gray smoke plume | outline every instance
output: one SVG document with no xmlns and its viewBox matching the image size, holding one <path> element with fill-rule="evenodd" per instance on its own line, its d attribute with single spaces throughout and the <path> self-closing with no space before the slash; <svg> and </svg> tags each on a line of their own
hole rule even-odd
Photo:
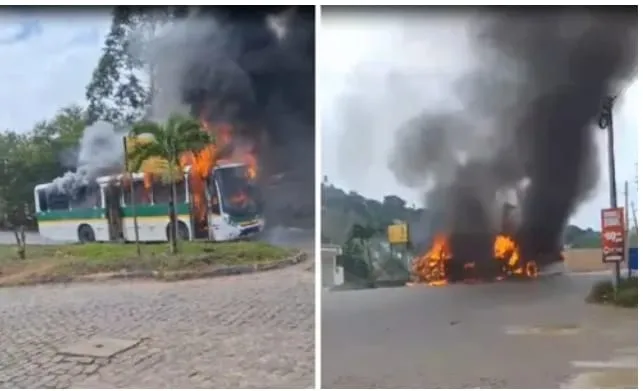
<svg viewBox="0 0 643 391">
<path fill-rule="evenodd" d="M 439 221 L 440 229 L 451 234 L 454 258 L 463 261 L 491 258 L 491 241 L 497 229 L 493 217 L 498 193 L 528 178 L 530 185 L 525 191 L 517 240 L 525 257 L 538 260 L 540 255 L 557 251 L 561 234 L 574 209 L 592 194 L 598 177 L 595 144 L 596 129 L 594 125 L 603 99 L 615 90 L 617 84 L 631 77 L 637 66 L 637 29 L 636 8 L 615 9 L 550 8 L 546 10 L 487 12 L 482 14 L 483 26 L 476 40 L 484 66 L 457 83 L 465 110 L 455 112 L 431 108 L 398 130 L 389 165 L 401 182 L 412 186 L 429 179 L 440 192 L 442 204 L 446 211 Z"/>
<path fill-rule="evenodd" d="M 63 194 L 76 195 L 81 188 L 88 185 L 99 176 L 122 172 L 124 165 L 123 136 L 127 133 L 115 129 L 113 125 L 103 121 L 99 121 L 85 128 L 75 157 L 75 170 L 67 172 L 63 175 L 53 180 L 48 190 Z"/>
<path fill-rule="evenodd" d="M 144 38 L 134 50 L 150 65 L 153 93 L 148 117 L 157 121 L 172 112 L 184 112 L 196 116 L 204 116 L 212 123 L 230 123 L 234 128 L 234 145 L 252 146 L 259 158 L 259 167 L 265 202 L 265 210 L 269 223 L 291 223 L 299 221 L 310 227 L 314 214 L 314 7 L 257 7 L 250 11 L 245 8 L 223 7 L 189 8 L 186 17 L 169 22 L 152 33 L 148 31 L 139 33 Z"/>
</svg>

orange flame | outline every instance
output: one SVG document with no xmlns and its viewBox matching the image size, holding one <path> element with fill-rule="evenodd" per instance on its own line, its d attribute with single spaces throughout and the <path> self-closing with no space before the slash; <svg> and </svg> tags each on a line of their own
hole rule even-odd
<svg viewBox="0 0 643 391">
<path fill-rule="evenodd" d="M 413 274 L 418 282 L 423 282 L 433 286 L 441 286 L 447 284 L 446 265 L 452 258 L 449 240 L 446 234 L 438 234 L 434 239 L 431 248 L 424 254 L 414 259 L 412 269 Z M 529 261 L 522 265 L 519 248 L 516 242 L 509 235 L 497 235 L 494 240 L 493 249 L 494 258 L 498 261 L 502 263 L 502 274 L 497 276 L 496 279 L 501 280 L 508 276 L 517 275 L 521 275 L 532 278 L 538 276 L 538 269 L 537 264 L 533 261 Z M 475 262 L 469 262 L 464 264 L 464 270 L 468 276 L 475 272 Z"/>
<path fill-rule="evenodd" d="M 257 174 L 257 160 L 251 148 L 243 147 L 235 147 L 228 158 L 222 159 L 219 152 L 232 144 L 234 129 L 230 123 L 212 124 L 207 121 L 204 111 L 200 117 L 202 130 L 215 136 L 215 143 L 205 146 L 202 150 L 195 153 L 190 151 L 182 154 L 179 159 L 179 170 L 183 171 L 186 167 L 190 166 L 189 184 L 192 195 L 192 201 L 197 219 L 202 222 L 206 222 L 207 208 L 205 196 L 206 181 L 214 166 L 225 161 L 243 163 L 247 165 L 249 178 L 255 178 Z M 159 158 L 153 157 L 143 163 L 140 171 L 144 173 L 144 188 L 148 191 L 152 186 L 153 180 L 163 172 L 167 172 L 168 162 Z M 150 142 L 150 140 L 131 140 L 135 144 L 141 142 Z"/>
<path fill-rule="evenodd" d="M 443 234 L 437 234 L 429 251 L 421 257 L 416 259 L 413 263 L 413 273 L 422 280 L 429 283 L 429 285 L 436 286 L 447 285 L 446 264 L 452 257 L 450 246 L 447 236 Z"/>
</svg>

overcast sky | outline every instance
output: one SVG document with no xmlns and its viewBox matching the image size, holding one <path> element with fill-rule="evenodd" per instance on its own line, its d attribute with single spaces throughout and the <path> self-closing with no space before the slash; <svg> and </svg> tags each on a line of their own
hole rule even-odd
<svg viewBox="0 0 643 391">
<path fill-rule="evenodd" d="M 103 44 L 104 37 L 110 27 L 111 17 L 109 9 L 97 8 L 93 11 L 71 11 L 66 7 L 61 11 L 56 11 L 51 8 L 47 11 L 29 11 L 26 7 L 15 10 L 4 8 L 0 11 L 0 50 L 2 57 L 0 64 L 0 105 L 0 130 L 7 129 L 18 131 L 27 131 L 38 121 L 50 118 L 62 107 L 72 104 L 84 104 L 85 88 L 97 63 Z"/>
<path fill-rule="evenodd" d="M 471 52 L 466 26 L 471 22 L 461 15 L 447 15 L 444 11 L 427 20 L 407 13 L 402 17 L 389 13 L 372 14 L 367 17 L 354 13 L 322 11 L 322 45 L 319 52 L 318 72 L 322 74 L 317 93 L 318 101 L 322 106 L 322 170 L 331 182 L 347 190 L 355 190 L 369 197 L 379 199 L 388 194 L 397 194 L 411 203 L 421 204 L 420 191 L 400 186 L 387 168 L 388 155 L 394 128 L 402 121 L 429 104 L 448 106 L 454 104 L 453 81 L 477 64 Z M 637 108 L 639 88 L 637 80 L 622 93 L 615 111 L 617 173 L 620 197 L 623 192 L 625 180 L 633 181 L 636 175 L 637 143 Z M 608 206 L 608 191 L 605 141 L 603 136 L 599 141 L 602 176 L 594 197 L 580 208 L 571 220 L 574 224 L 597 229 L 600 225 L 600 208 Z M 401 82 L 408 94 L 386 94 L 393 86 L 397 89 Z M 346 96 L 359 96 L 359 103 L 354 107 Z"/>
</svg>

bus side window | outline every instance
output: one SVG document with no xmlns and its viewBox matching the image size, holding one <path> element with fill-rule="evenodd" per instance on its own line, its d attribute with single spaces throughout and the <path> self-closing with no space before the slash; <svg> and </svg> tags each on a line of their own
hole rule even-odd
<svg viewBox="0 0 643 391">
<path fill-rule="evenodd" d="M 38 190 L 38 195 L 39 211 L 42 212 L 47 212 L 48 208 L 47 195 L 45 190 Z"/>
<path fill-rule="evenodd" d="M 186 193 L 186 185 L 185 180 L 181 180 L 177 182 L 176 183 L 176 198 L 177 196 L 176 203 L 179 204 L 185 203 L 187 202 Z"/>
<path fill-rule="evenodd" d="M 48 209 L 53 211 L 54 210 L 69 210 L 70 206 L 70 198 L 66 194 L 56 193 L 50 193 L 47 198 Z"/>
<path fill-rule="evenodd" d="M 151 200 L 150 193 L 144 186 L 143 182 L 139 181 L 134 181 L 135 203 L 138 205 L 147 205 L 151 204 Z M 129 184 L 125 184 L 122 189 L 123 193 L 124 205 L 131 205 L 131 188 Z"/>
<path fill-rule="evenodd" d="M 75 195 L 71 200 L 71 209 L 84 209 L 91 208 L 100 207 L 101 203 L 100 198 L 100 188 L 95 184 L 93 185 L 85 186 L 81 187 Z"/>
<path fill-rule="evenodd" d="M 171 192 L 171 184 L 166 183 L 162 181 L 155 181 L 153 187 L 154 204 L 168 204 L 170 200 Z M 186 202 L 185 181 L 181 181 L 176 183 L 176 204 L 181 204 Z"/>
<path fill-rule="evenodd" d="M 171 189 L 170 185 L 163 182 L 163 181 L 158 180 L 153 182 L 153 200 L 155 204 L 168 204 L 170 199 Z M 177 191 L 178 193 L 178 188 Z"/>
</svg>

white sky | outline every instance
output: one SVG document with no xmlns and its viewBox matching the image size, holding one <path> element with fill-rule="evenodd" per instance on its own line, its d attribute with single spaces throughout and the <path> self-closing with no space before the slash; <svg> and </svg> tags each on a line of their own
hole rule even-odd
<svg viewBox="0 0 643 391">
<path fill-rule="evenodd" d="M 317 90 L 318 104 L 322 104 L 322 171 L 331 182 L 347 190 L 354 190 L 368 197 L 379 199 L 388 194 L 397 194 L 411 203 L 421 204 L 420 191 L 400 186 L 387 168 L 388 154 L 393 131 L 399 123 L 428 104 L 448 106 L 453 103 L 452 81 L 475 64 L 468 43 L 465 27 L 467 22 L 462 15 L 448 15 L 445 10 L 427 20 L 408 13 L 401 15 L 379 13 L 366 16 L 348 12 L 338 13 L 325 9 L 322 14 L 322 43 L 319 49 L 318 71 L 321 75 Z M 637 125 L 639 87 L 637 81 L 620 96 L 615 110 L 616 164 L 620 203 L 623 199 L 624 180 L 635 181 L 638 148 Z M 572 218 L 572 223 L 596 229 L 600 226 L 600 209 L 609 205 L 605 141 L 603 137 L 599 146 L 602 176 L 594 197 L 583 205 Z M 342 124 L 348 102 L 341 99 L 352 91 L 360 95 L 359 116 L 351 109 L 351 131 L 347 132 Z M 407 82 L 408 96 L 392 96 L 385 94 L 391 85 L 391 73 L 399 74 L 392 83 Z M 637 200 L 633 182 L 630 186 L 631 199 Z"/>
<path fill-rule="evenodd" d="M 111 24 L 110 10 L 101 6 L 90 11 L 85 8 L 81 11 L 72 10 L 68 7 L 62 10 L 32 11 L 25 6 L 16 10 L 6 8 L 0 9 L 0 50 L 2 54 L 0 65 L 0 103 L 3 110 L 0 110 L 0 130 L 28 131 L 38 121 L 51 118 L 59 108 L 73 104 L 85 104 L 85 89 L 100 56 L 104 38 Z"/>
</svg>

